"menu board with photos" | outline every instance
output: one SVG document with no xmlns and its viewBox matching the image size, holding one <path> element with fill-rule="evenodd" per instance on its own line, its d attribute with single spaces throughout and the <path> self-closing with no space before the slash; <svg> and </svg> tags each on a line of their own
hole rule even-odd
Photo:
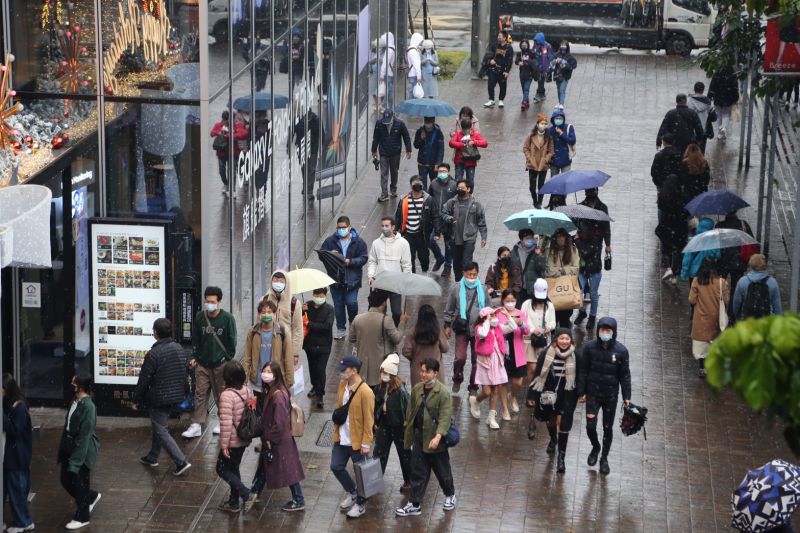
<svg viewBox="0 0 800 533">
<path fill-rule="evenodd" d="M 145 356 L 154 342 L 152 326 L 155 319 L 166 316 L 165 264 L 166 234 L 164 225 L 146 225 L 97 222 L 91 225 L 92 261 L 92 290 L 94 375 L 96 383 L 135 385 Z"/>
</svg>

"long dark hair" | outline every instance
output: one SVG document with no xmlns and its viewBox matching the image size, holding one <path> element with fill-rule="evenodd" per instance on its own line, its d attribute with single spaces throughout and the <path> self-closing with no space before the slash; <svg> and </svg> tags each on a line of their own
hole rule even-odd
<svg viewBox="0 0 800 533">
<path fill-rule="evenodd" d="M 711 282 L 711 278 L 715 275 L 716 263 L 714 259 L 710 256 L 706 256 L 703 260 L 700 267 L 698 271 L 697 278 L 699 284 L 703 285 L 707 285 Z"/>
<path fill-rule="evenodd" d="M 432 306 L 424 304 L 419 309 L 417 322 L 415 326 L 415 332 L 414 339 L 417 344 L 422 345 L 436 345 L 439 340 L 441 329 L 436 313 Z"/>
<path fill-rule="evenodd" d="M 572 261 L 572 247 L 573 241 L 569 233 L 561 229 L 559 229 L 553 234 L 549 249 L 549 254 L 553 259 L 557 259 L 557 252 L 562 252 L 561 260 L 562 264 L 570 264 Z M 565 236 L 565 241 L 563 249 L 559 249 L 557 243 L 557 238 L 560 234 Z"/>
<path fill-rule="evenodd" d="M 19 386 L 13 377 L 10 373 L 4 373 L 3 376 L 2 385 L 4 392 L 3 402 L 5 411 L 10 411 L 14 404 L 18 401 L 25 402 L 25 399 Z"/>
<path fill-rule="evenodd" d="M 459 114 L 459 121 L 462 116 L 468 115 L 470 119 L 474 119 L 474 113 L 472 109 L 468 106 L 464 106 L 460 109 Z"/>
<path fill-rule="evenodd" d="M 273 360 L 265 364 L 261 369 L 263 373 L 264 368 L 269 367 L 274 377 L 272 384 L 263 383 L 264 392 L 272 399 L 277 391 L 282 389 L 286 392 L 288 397 L 291 398 L 291 394 L 289 394 L 288 388 L 281 365 L 277 362 Z"/>
</svg>

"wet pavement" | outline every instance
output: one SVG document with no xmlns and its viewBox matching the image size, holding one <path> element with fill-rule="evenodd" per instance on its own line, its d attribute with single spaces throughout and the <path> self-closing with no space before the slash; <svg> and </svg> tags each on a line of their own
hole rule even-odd
<svg viewBox="0 0 800 533">
<path fill-rule="evenodd" d="M 288 488 L 264 493 L 263 498 L 248 514 L 231 516 L 216 509 L 229 490 L 214 473 L 218 439 L 210 434 L 181 444 L 194 466 L 182 478 L 172 478 L 170 461 L 163 454 L 159 468 L 147 468 L 136 461 L 149 448 L 149 429 L 145 420 L 99 419 L 98 432 L 102 446 L 92 485 L 104 495 L 86 531 L 375 531 L 382 530 L 588 532 L 729 531 L 730 494 L 747 470 L 776 457 L 791 458 L 778 429 L 750 411 L 730 391 L 715 395 L 696 375 L 696 362 L 691 358 L 686 284 L 674 288 L 661 283 L 655 227 L 655 191 L 649 176 L 657 127 L 679 91 L 687 92 L 702 74 L 680 60 L 652 54 L 592 51 L 578 56 L 578 66 L 568 91 L 567 118 L 576 128 L 578 143 L 574 168 L 599 168 L 614 176 L 600 194 L 612 217 L 613 271 L 603 273 L 599 315 L 612 314 L 620 323 L 619 339 L 630 349 L 634 402 L 648 407 L 647 440 L 640 434 L 625 438 L 617 430 L 610 458 L 611 474 L 605 478 L 585 463 L 590 446 L 583 427 L 584 406 L 578 407 L 568 449 L 566 475 L 556 475 L 554 458 L 545 454 L 546 432 L 541 431 L 533 443 L 525 437 L 528 414 L 526 408 L 495 432 L 470 417 L 465 387 L 454 399 L 454 411 L 463 439 L 451 452 L 458 506 L 453 512 L 442 511 L 443 495 L 434 481 L 429 486 L 421 517 L 396 518 L 393 511 L 407 500 L 398 490 L 402 480 L 396 455 L 390 456 L 385 493 L 370 500 L 365 517 L 350 521 L 336 508 L 344 493 L 328 469 L 330 448 L 316 445 L 335 400 L 336 376 L 330 365 L 325 410 L 310 408 L 303 394 L 298 399 L 309 415 L 305 436 L 298 441 L 305 473 L 306 511 L 288 514 L 279 509 L 289 498 Z M 484 270 L 493 259 L 498 246 L 516 241 L 500 222 L 510 213 L 530 206 L 521 143 L 539 108 L 519 112 L 520 88 L 513 76 L 505 109 L 484 110 L 485 83 L 470 80 L 464 70 L 442 89 L 455 108 L 468 104 L 476 109 L 489 144 L 476 172 L 476 198 L 485 205 L 489 230 L 489 244 L 475 255 Z M 59 486 L 55 457 L 64 411 L 36 410 L 33 420 L 42 427 L 35 444 L 33 515 L 39 531 L 59 531 L 72 515 L 72 503 Z M 375 204 L 379 188 L 376 173 L 367 166 L 341 209 L 369 242 L 377 236 L 380 216 L 394 213 L 394 204 Z M 758 167 L 746 174 L 736 173 L 737 143 L 714 141 L 708 147 L 714 183 L 738 190 L 753 204 L 757 188 Z M 773 256 L 782 286 L 788 286 L 788 263 L 780 246 L 773 247 Z M 255 469 L 256 456 L 251 447 L 245 454 L 242 471 L 248 482 Z M 551 87 L 541 110 L 549 114 L 556 101 Z M 417 172 L 412 160 L 402 162 L 401 177 Z M 452 349 L 441 375 L 450 386 Z M 338 340 L 332 359 L 350 351 L 346 343 Z M 430 300 L 409 301 L 409 314 L 413 317 L 419 304 Z M 592 335 L 576 326 L 578 343 Z M 173 424 L 176 437 L 189 421 Z M 401 375 L 408 376 L 408 362 L 402 361 Z M 366 310 L 365 290 L 361 291 L 361 310 Z M 758 151 L 753 148 L 753 162 L 758 165 Z M 752 224 L 754 209 L 746 215 Z"/>
</svg>

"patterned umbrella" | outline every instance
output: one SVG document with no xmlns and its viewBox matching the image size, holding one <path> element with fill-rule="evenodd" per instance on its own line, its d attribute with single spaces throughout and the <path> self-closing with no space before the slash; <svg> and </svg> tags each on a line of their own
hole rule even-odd
<svg viewBox="0 0 800 533">
<path fill-rule="evenodd" d="M 749 471 L 732 495 L 731 505 L 732 509 L 732 526 L 741 531 L 756 533 L 765 532 L 783 524 L 789 519 L 800 502 L 800 467 L 779 459 L 775 459 L 757 469 Z"/>
</svg>

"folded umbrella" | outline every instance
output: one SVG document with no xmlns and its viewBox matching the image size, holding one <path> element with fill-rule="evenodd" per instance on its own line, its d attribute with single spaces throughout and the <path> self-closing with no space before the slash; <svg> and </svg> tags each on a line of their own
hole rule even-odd
<svg viewBox="0 0 800 533">
<path fill-rule="evenodd" d="M 330 276 L 336 280 L 342 280 L 345 267 L 345 258 L 340 252 L 320 249 L 315 250 L 319 258 L 326 270 L 329 276 Z"/>
<path fill-rule="evenodd" d="M 726 215 L 751 205 L 734 193 L 726 189 L 714 189 L 700 194 L 690 201 L 686 206 L 687 211 L 693 216 L 702 215 Z"/>
<path fill-rule="evenodd" d="M 748 234 L 740 230 L 723 228 L 711 230 L 694 236 L 684 248 L 681 253 L 696 252 L 736 247 L 759 243 L 755 239 Z"/>
<path fill-rule="evenodd" d="M 292 294 L 298 294 L 311 291 L 318 288 L 326 287 L 337 282 L 325 273 L 319 270 L 310 268 L 300 268 L 287 272 L 287 280 Z"/>
<path fill-rule="evenodd" d="M 531 229 L 534 233 L 542 235 L 551 235 L 557 230 L 562 228 L 568 231 L 572 231 L 578 228 L 567 215 L 561 212 L 538 209 L 528 209 L 510 215 L 503 223 L 509 230 L 516 231 L 523 229 Z"/>
<path fill-rule="evenodd" d="M 741 531 L 756 533 L 766 532 L 784 524 L 788 521 L 800 502 L 800 467 L 777 458 L 759 468 L 748 472 L 733 493 L 731 502 L 732 514 L 732 526 Z"/>
<path fill-rule="evenodd" d="M 432 278 L 408 272 L 400 272 L 384 271 L 376 275 L 371 287 L 373 289 L 381 289 L 405 296 L 441 296 L 442 293 L 440 285 Z"/>
<path fill-rule="evenodd" d="M 543 185 L 539 190 L 539 194 L 546 194 L 565 195 L 583 190 L 602 187 L 611 176 L 599 170 L 571 170 L 557 175 Z"/>
<path fill-rule="evenodd" d="M 560 206 L 553 209 L 556 211 L 565 214 L 571 219 L 578 219 L 602 221 L 613 221 L 613 218 L 603 211 L 579 204 L 570 204 L 572 205 Z"/>
<path fill-rule="evenodd" d="M 410 99 L 400 103 L 395 109 L 395 113 L 401 113 L 409 116 L 422 117 L 439 117 L 452 116 L 457 114 L 450 104 L 438 100 L 426 98 Z"/>
</svg>

